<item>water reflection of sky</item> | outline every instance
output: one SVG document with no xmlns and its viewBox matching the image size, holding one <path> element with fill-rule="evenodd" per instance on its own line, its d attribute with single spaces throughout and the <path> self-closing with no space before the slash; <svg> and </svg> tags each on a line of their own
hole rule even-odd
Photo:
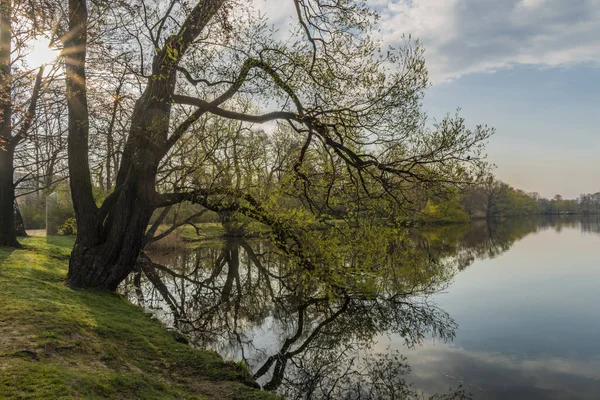
<svg viewBox="0 0 600 400">
<path fill-rule="evenodd" d="M 153 257 L 156 261 L 168 265 L 189 276 L 162 274 L 162 280 L 170 292 L 172 303 L 187 313 L 184 319 L 194 322 L 183 324 L 199 346 L 217 350 L 224 358 L 237 361 L 244 358 L 260 383 L 277 390 L 281 376 L 288 380 L 278 389 L 292 389 L 302 398 L 305 385 L 299 379 L 319 379 L 323 383 L 355 361 L 352 357 L 387 352 L 388 347 L 406 355 L 412 371 L 408 379 L 427 394 L 444 393 L 460 384 L 477 399 L 600 399 L 600 314 L 597 309 L 600 299 L 600 223 L 598 218 L 585 220 L 583 225 L 577 219 L 541 220 L 511 220 L 489 226 L 479 221 L 471 226 L 446 226 L 414 233 L 415 242 L 428 250 L 427 255 L 458 272 L 449 288 L 431 298 L 440 308 L 418 307 L 424 314 L 405 313 L 420 304 L 421 297 L 409 298 L 406 308 L 396 306 L 384 296 L 366 302 L 358 298 L 342 308 L 342 301 L 314 302 L 294 294 L 293 279 L 277 278 L 287 266 L 285 259 L 264 249 L 262 242 L 230 241 L 203 246 L 198 249 Z M 403 338 L 387 336 L 384 332 L 407 332 L 415 337 L 439 324 L 452 334 L 455 326 L 446 313 L 459 324 L 453 343 L 428 339 L 415 349 L 407 349 Z M 143 304 L 167 323 L 173 324 L 172 311 L 155 285 L 142 279 Z M 284 360 L 277 355 L 291 357 L 278 376 L 271 360 Z M 299 330 L 299 308 L 305 307 L 303 329 Z M 320 331 L 321 325 L 335 313 L 336 317 Z M 135 301 L 139 296 L 130 289 L 128 296 Z M 378 333 L 376 349 L 369 348 Z M 357 366 L 381 364 L 375 360 Z M 289 380 L 301 382 L 300 386 L 289 385 Z"/>
<path fill-rule="evenodd" d="M 494 259 L 478 260 L 456 276 L 452 285 L 443 293 L 436 296 L 435 301 L 456 320 L 459 326 L 454 342 L 450 344 L 428 341 L 422 346 L 406 353 L 412 368 L 411 381 L 428 393 L 444 392 L 450 386 L 456 387 L 460 383 L 478 399 L 600 399 L 600 260 L 600 236 L 587 234 L 576 228 L 563 228 L 560 232 L 547 230 L 525 237 L 507 252 Z M 381 337 L 378 348 L 402 348 L 403 339 Z"/>
</svg>

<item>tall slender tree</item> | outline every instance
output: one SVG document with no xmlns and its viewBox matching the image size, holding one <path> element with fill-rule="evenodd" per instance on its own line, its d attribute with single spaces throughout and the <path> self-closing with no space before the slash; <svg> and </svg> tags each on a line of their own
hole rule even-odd
<svg viewBox="0 0 600 400">
<path fill-rule="evenodd" d="M 12 28 L 15 18 L 11 0 L 0 0 L 0 7 L 0 246 L 20 247 L 16 237 L 15 220 L 15 198 L 14 167 L 15 151 L 18 145 L 26 138 L 33 121 L 41 88 L 44 68 L 40 68 L 37 74 L 28 106 L 25 111 L 19 126 L 15 127 L 13 123 L 14 106 L 12 65 L 13 45 L 13 37 Z"/>
<path fill-rule="evenodd" d="M 13 205 L 14 201 L 13 169 L 15 144 L 12 140 L 12 113 L 10 84 L 11 74 L 11 62 L 10 58 L 12 45 L 11 25 L 12 11 L 10 0 L 3 0 L 0 4 L 0 112 L 1 116 L 0 127 L 0 239 L 0 245 L 7 246 L 18 246 L 14 225 Z"/>
</svg>

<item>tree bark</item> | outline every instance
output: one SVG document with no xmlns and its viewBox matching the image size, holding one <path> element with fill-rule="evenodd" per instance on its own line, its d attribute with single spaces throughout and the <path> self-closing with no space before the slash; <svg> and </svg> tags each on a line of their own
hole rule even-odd
<svg viewBox="0 0 600 400">
<path fill-rule="evenodd" d="M 68 282 L 73 287 L 101 287 L 114 291 L 133 269 L 143 245 L 147 227 L 156 205 L 155 179 L 162 154 L 162 149 L 166 143 L 171 106 L 169 99 L 174 90 L 175 82 L 174 70 L 166 75 L 158 55 L 155 59 L 155 72 L 162 74 L 166 79 L 150 81 L 144 93 L 135 105 L 130 132 L 117 178 L 115 190 L 99 210 L 94 204 L 82 204 L 80 200 L 76 211 L 78 222 L 78 235 L 69 265 Z M 75 202 L 83 190 L 88 197 L 91 193 L 91 184 L 88 173 L 83 176 L 71 176 L 71 187 Z M 69 104 L 71 111 L 70 115 L 75 119 L 74 126 L 82 127 L 77 121 L 87 120 L 87 108 L 79 107 L 85 100 L 81 99 Z M 87 132 L 69 129 L 75 138 L 69 145 L 69 156 L 73 153 L 71 149 L 85 146 L 87 156 Z M 89 166 L 79 153 L 70 158 L 70 171 L 78 169 L 89 172 Z M 90 189 L 82 189 L 79 180 L 84 180 L 86 185 L 90 184 Z M 75 89 L 78 94 L 86 92 L 80 87 Z M 85 74 L 85 70 L 79 70 L 76 75 L 81 76 Z M 71 84 L 76 85 L 84 80 L 80 80 Z"/>
<path fill-rule="evenodd" d="M 93 225 L 89 226 L 82 225 L 83 231 L 78 233 L 76 243 L 71 256 L 68 277 L 68 283 L 74 287 L 101 287 L 114 291 L 133 269 L 144 243 L 146 229 L 155 208 L 155 193 L 154 188 L 156 172 L 156 165 L 137 162 L 130 164 L 129 171 L 120 185 L 103 206 L 96 214 Z"/>
<path fill-rule="evenodd" d="M 13 204 L 14 206 L 15 193 L 13 177 L 14 146 L 9 143 L 3 146 L 0 150 L 0 246 L 20 247 L 16 236 Z"/>
<path fill-rule="evenodd" d="M 24 226 L 24 222 L 17 202 L 15 199 L 14 204 L 14 220 L 15 232 L 17 236 L 21 236 L 25 237 L 28 236 Z"/>
<path fill-rule="evenodd" d="M 121 281 L 132 271 L 143 243 L 145 230 L 153 210 L 154 179 L 156 174 L 155 157 L 150 159 L 141 154 L 148 151 L 147 145 L 141 144 L 139 138 L 141 130 L 138 123 L 147 112 L 143 99 L 137 103 L 131 133 L 127 153 L 131 162 L 123 163 L 125 168 L 119 175 L 118 187 L 99 209 L 96 205 L 93 197 L 88 155 L 89 116 L 88 112 L 86 84 L 87 18 L 86 2 L 79 0 L 69 0 L 69 23 L 70 37 L 64 48 L 69 48 L 67 63 L 67 94 L 69 114 L 69 160 L 70 184 L 78 226 L 78 232 L 69 265 L 68 282 L 72 287 L 100 287 L 115 291 Z"/>
</svg>

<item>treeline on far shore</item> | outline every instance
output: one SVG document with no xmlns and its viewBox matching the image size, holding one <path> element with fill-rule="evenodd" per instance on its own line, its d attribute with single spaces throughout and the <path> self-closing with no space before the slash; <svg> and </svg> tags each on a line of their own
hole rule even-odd
<svg viewBox="0 0 600 400">
<path fill-rule="evenodd" d="M 592 194 L 581 194 L 577 199 L 565 199 L 558 194 L 551 199 L 544 198 L 537 193 L 528 193 L 491 177 L 478 183 L 455 187 L 438 197 L 414 197 L 412 210 L 402 215 L 396 215 L 397 221 L 403 224 L 441 224 L 466 223 L 472 220 L 506 218 L 535 215 L 583 215 L 600 214 L 600 192 Z M 25 229 L 45 229 L 48 223 L 51 227 L 48 232 L 69 235 L 75 234 L 76 230 L 75 216 L 67 183 L 63 182 L 56 189 L 52 202 L 52 208 L 48 206 L 48 196 L 38 192 L 20 198 L 17 212 L 21 227 Z M 202 207 L 192 204 L 184 204 L 165 213 L 157 212 L 152 219 L 153 224 L 160 218 L 165 225 L 179 225 L 199 223 L 222 223 L 229 234 L 236 235 L 247 231 L 247 226 L 251 221 L 241 216 L 223 215 L 212 212 L 200 213 Z M 331 219 L 347 219 L 348 210 L 341 201 L 331 215 Z M 389 216 L 383 213 L 378 217 L 389 220 Z M 47 216 L 45 212 L 52 210 Z"/>
<path fill-rule="evenodd" d="M 423 211 L 423 222 L 440 223 L 466 222 L 473 219 L 486 219 L 503 218 L 534 215 L 585 215 L 600 214 L 600 192 L 589 194 L 582 194 L 575 199 L 565 199 L 559 193 L 550 199 L 541 196 L 535 192 L 527 192 L 513 187 L 492 177 L 479 184 L 466 186 L 456 191 L 448 198 L 437 200 L 429 200 Z"/>
</svg>

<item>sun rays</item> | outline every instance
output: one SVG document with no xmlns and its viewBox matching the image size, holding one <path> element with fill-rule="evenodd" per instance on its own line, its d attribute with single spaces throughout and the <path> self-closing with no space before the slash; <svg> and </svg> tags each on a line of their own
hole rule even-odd
<svg viewBox="0 0 600 400">
<path fill-rule="evenodd" d="M 59 57 L 60 53 L 58 49 L 52 46 L 50 41 L 48 38 L 40 36 L 29 43 L 30 51 L 25 58 L 28 65 L 33 68 L 38 68 L 40 67 L 54 64 Z"/>
</svg>

